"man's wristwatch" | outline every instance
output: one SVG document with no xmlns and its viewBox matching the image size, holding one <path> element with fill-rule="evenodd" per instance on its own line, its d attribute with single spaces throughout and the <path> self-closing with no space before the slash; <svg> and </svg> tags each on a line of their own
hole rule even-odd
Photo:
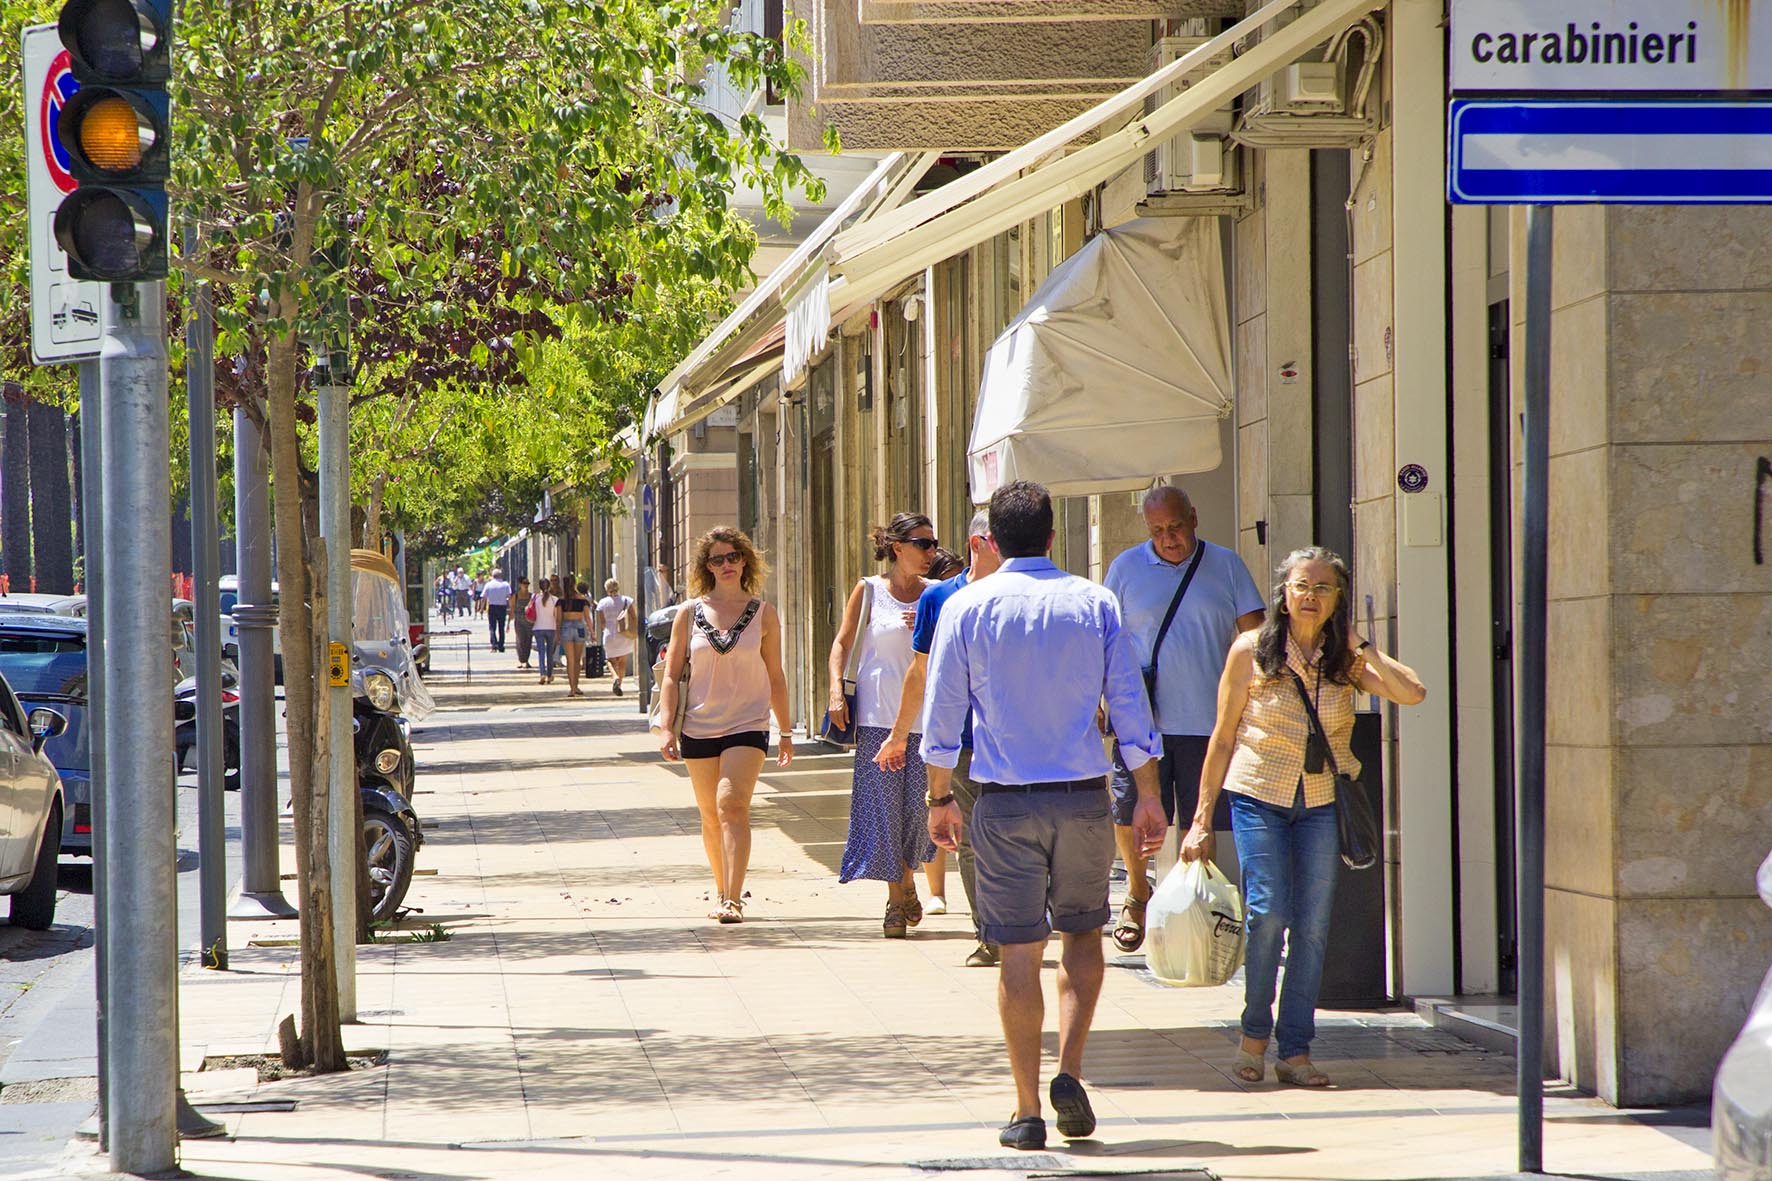
<svg viewBox="0 0 1772 1181">
<path fill-rule="evenodd" d="M 924 801 L 926 806 L 932 808 L 945 806 L 954 802 L 955 797 L 952 793 L 939 797 L 935 797 L 931 796 L 926 793 Z"/>
</svg>

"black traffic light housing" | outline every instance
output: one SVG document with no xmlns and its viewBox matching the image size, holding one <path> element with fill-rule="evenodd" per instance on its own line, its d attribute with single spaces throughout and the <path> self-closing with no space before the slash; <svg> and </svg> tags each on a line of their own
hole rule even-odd
<svg viewBox="0 0 1772 1181">
<path fill-rule="evenodd" d="M 72 73 L 80 85 L 64 109 L 56 127 L 77 186 L 56 211 L 53 231 L 69 257 L 69 272 L 74 278 L 112 282 L 157 280 L 168 275 L 168 204 L 164 185 L 169 174 L 171 130 L 168 82 L 173 24 L 172 0 L 67 0 L 58 19 L 58 35 L 69 52 Z"/>
</svg>

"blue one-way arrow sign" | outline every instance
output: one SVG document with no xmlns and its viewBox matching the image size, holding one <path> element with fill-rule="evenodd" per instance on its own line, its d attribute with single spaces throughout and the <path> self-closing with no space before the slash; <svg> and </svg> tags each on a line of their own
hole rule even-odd
<svg viewBox="0 0 1772 1181">
<path fill-rule="evenodd" d="M 1772 203 L 1772 102 L 1732 101 L 1648 101 L 1494 100 L 1454 100 L 1449 117 L 1449 195 L 1452 202 L 1486 204 L 1629 203 L 1635 204 Z"/>
</svg>

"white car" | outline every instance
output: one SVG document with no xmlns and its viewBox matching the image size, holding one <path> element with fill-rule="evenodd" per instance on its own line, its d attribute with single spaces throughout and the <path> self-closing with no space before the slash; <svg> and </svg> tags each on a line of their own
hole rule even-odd
<svg viewBox="0 0 1772 1181">
<path fill-rule="evenodd" d="M 70 614 L 62 606 L 72 597 L 63 595 L 31 593 L 0 594 L 0 612 L 9 613 L 50 614 Z M 71 596 L 83 601 L 84 596 Z"/>
<path fill-rule="evenodd" d="M 1725 1054 L 1715 1078 L 1712 1112 L 1716 1181 L 1772 1181 L 1772 1067 L 1772 971 L 1768 972 L 1740 1035 Z M 1757 871 L 1757 890 L 1762 900 L 1772 908 L 1772 853 Z"/>
<path fill-rule="evenodd" d="M 12 925 L 43 931 L 53 923 L 58 883 L 58 857 L 62 842 L 63 791 L 59 775 L 43 751 L 44 743 L 62 733 L 66 723 L 63 714 L 42 707 L 27 714 L 5 678 L 0 676 L 0 804 L 0 852 L 0 895 L 9 895 Z"/>
</svg>

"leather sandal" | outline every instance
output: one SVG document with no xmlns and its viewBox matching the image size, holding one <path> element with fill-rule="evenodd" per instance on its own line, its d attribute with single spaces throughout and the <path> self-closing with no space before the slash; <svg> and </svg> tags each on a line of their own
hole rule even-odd
<svg viewBox="0 0 1772 1181">
<path fill-rule="evenodd" d="M 727 898 L 722 901 L 718 914 L 718 921 L 723 924 L 738 924 L 744 922 L 743 903 L 737 898 Z"/>
<path fill-rule="evenodd" d="M 912 927 L 919 925 L 924 916 L 924 911 L 920 900 L 913 891 L 903 905 L 904 919 L 907 926 Z"/>
<path fill-rule="evenodd" d="M 883 937 L 890 939 L 906 939 L 907 932 L 906 915 L 903 907 L 897 903 L 889 903 L 886 908 L 883 923 Z"/>
<path fill-rule="evenodd" d="M 1252 1054 L 1239 1047 L 1236 1054 L 1234 1065 L 1234 1072 L 1238 1080 L 1245 1083 L 1257 1083 L 1263 1081 L 1265 1074 L 1265 1048 L 1262 1055 Z"/>
<path fill-rule="evenodd" d="M 1290 1085 L 1309 1088 L 1323 1088 L 1331 1085 L 1331 1079 L 1319 1070 L 1307 1059 L 1304 1063 L 1293 1065 L 1281 1060 L 1275 1063 L 1275 1072 L 1278 1082 Z"/>
<path fill-rule="evenodd" d="M 1137 952 L 1145 940 L 1145 922 L 1146 910 L 1149 899 L 1137 899 L 1128 895 L 1123 901 L 1119 917 L 1112 932 L 1112 938 L 1116 946 L 1124 952 Z"/>
</svg>

